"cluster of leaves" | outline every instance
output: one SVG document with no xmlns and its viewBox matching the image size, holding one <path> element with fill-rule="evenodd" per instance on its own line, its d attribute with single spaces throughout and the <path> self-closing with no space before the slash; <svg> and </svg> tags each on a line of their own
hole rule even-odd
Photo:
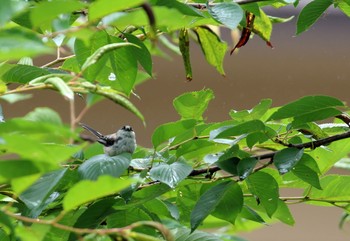
<svg viewBox="0 0 350 241">
<path fill-rule="evenodd" d="M 306 97 L 279 108 L 271 108 L 271 100 L 263 100 L 251 110 L 230 111 L 230 120 L 208 124 L 202 116 L 214 94 L 209 89 L 183 94 L 174 100 L 174 107 L 181 117 L 178 121 L 161 125 L 152 134 L 153 149 L 139 147 L 133 155 L 126 154 L 110 157 L 103 154 L 100 144 L 87 145 L 83 143 L 75 127 L 87 109 L 103 98 L 107 98 L 129 110 L 144 121 L 143 115 L 129 99 L 135 87 L 153 75 L 152 55 L 167 55 L 161 50 L 163 46 L 182 55 L 188 80 L 192 79 L 189 44 L 191 38 L 198 42 L 208 63 L 224 76 L 223 59 L 228 47 L 215 30 L 219 27 L 242 30 L 242 36 L 235 48 L 243 47 L 253 32 L 269 44 L 273 24 L 290 20 L 268 16 L 262 8 L 266 6 L 281 7 L 292 4 L 298 6 L 298 1 L 281 0 L 267 1 L 246 0 L 209 3 L 168 0 L 134 0 L 120 1 L 100 0 L 92 1 L 64 0 L 42 1 L 22 1 L 2 0 L 0 12 L 0 61 L 0 98 L 10 103 L 31 98 L 21 92 L 39 89 L 52 89 L 62 94 L 70 102 L 71 126 L 65 125 L 57 113 L 47 108 L 37 108 L 23 117 L 5 120 L 0 107 L 0 239 L 5 240 L 75 240 L 80 238 L 96 240 L 240 240 L 233 235 L 238 231 L 250 229 L 278 220 L 292 226 L 294 220 L 286 204 L 290 202 L 307 202 L 314 205 L 333 205 L 349 211 L 350 194 L 346 186 L 349 180 L 348 176 L 326 175 L 327 171 L 350 151 L 348 117 L 341 112 L 347 110 L 342 102 L 332 97 L 320 96 Z M 297 34 L 307 30 L 331 4 L 350 16 L 349 0 L 315 0 L 305 6 L 298 17 Z M 40 67 L 34 65 L 32 58 L 56 52 L 56 58 Z M 77 94 L 86 96 L 86 107 L 75 117 L 74 101 Z M 303 194 L 299 197 L 280 197 L 280 188 L 299 188 Z M 197 230 L 198 227 L 212 229 L 226 226 L 226 232 L 215 235 Z M 347 123 L 320 125 L 315 122 L 335 117 Z M 348 167 L 346 160 L 338 166 Z"/>
<path fill-rule="evenodd" d="M 77 134 L 71 132 L 69 128 L 63 125 L 57 113 L 47 108 L 39 108 L 22 118 L 8 120 L 0 125 L 1 136 L 0 145 L 5 160 L 0 162 L 1 199 L 0 234 L 4 240 L 11 240 L 16 237 L 26 240 L 76 240 L 79 236 L 89 239 L 112 240 L 117 237 L 132 238 L 136 240 L 198 240 L 239 240 L 234 234 L 239 231 L 252 229 L 278 220 L 291 226 L 295 223 L 287 204 L 291 202 L 306 202 L 312 205 L 326 205 L 340 207 L 347 213 L 350 206 L 349 176 L 327 175 L 327 171 L 350 151 L 350 132 L 348 124 L 338 123 L 317 124 L 315 122 L 335 117 L 349 123 L 350 118 L 341 112 L 347 109 L 340 100 L 326 96 L 308 96 L 280 107 L 271 108 L 271 100 L 265 99 L 250 110 L 230 111 L 230 120 L 208 124 L 202 116 L 214 96 L 210 88 L 195 92 L 186 93 L 173 100 L 174 107 L 181 117 L 178 121 L 164 124 L 155 129 L 152 137 L 153 149 L 139 148 L 132 156 L 127 153 L 112 157 L 104 155 L 100 144 L 86 145 L 65 145 L 70 138 L 78 140 Z M 300 190 L 300 197 L 280 197 L 280 191 L 285 188 L 295 188 Z M 210 234 L 196 229 L 225 227 L 225 233 Z M 8 154 L 17 154 L 11 159 Z M 32 223 L 27 227 L 21 223 Z M 346 160 L 342 165 L 348 167 Z"/>
</svg>

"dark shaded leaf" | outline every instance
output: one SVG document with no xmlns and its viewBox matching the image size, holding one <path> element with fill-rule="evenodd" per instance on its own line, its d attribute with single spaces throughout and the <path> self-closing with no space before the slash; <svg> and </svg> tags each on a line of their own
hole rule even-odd
<svg viewBox="0 0 350 241">
<path fill-rule="evenodd" d="M 284 174 L 292 170 L 292 169 L 298 162 L 301 158 L 304 152 L 304 149 L 291 148 L 287 148 L 277 152 L 274 156 L 273 161 L 280 174 Z"/>
</svg>

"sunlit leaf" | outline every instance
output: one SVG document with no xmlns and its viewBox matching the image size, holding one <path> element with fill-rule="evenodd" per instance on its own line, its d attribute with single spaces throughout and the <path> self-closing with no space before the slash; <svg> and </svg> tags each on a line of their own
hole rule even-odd
<svg viewBox="0 0 350 241">
<path fill-rule="evenodd" d="M 297 22 L 297 27 L 296 34 L 299 34 L 309 29 L 326 10 L 333 2 L 332 0 L 314 0 L 310 2 L 309 2 L 301 11 L 298 17 Z"/>
<path fill-rule="evenodd" d="M 74 93 L 71 89 L 61 78 L 57 77 L 51 77 L 46 80 L 45 83 L 53 85 L 56 89 L 57 88 L 60 93 L 68 99 L 71 100 L 75 99 L 74 98 Z"/>
<path fill-rule="evenodd" d="M 198 27 L 194 29 L 198 37 L 199 43 L 204 54 L 209 64 L 210 64 L 215 67 L 220 74 L 224 76 L 225 74 L 223 67 L 223 62 L 224 58 L 227 48 L 227 44 L 221 40 L 219 36 L 216 35 L 213 31 L 206 27 Z"/>
<path fill-rule="evenodd" d="M 52 52 L 51 48 L 47 47 L 36 35 L 31 32 L 24 31 L 18 28 L 12 28 L 10 29 L 4 29 L 0 30 L 0 60 L 14 60 L 22 58 L 24 56 L 33 57 L 42 54 L 48 54 Z"/>
<path fill-rule="evenodd" d="M 205 90 L 191 92 L 183 94 L 179 96 L 174 99 L 173 104 L 176 110 L 180 115 L 183 119 L 193 119 L 202 120 L 203 118 L 203 114 L 206 110 L 209 103 L 214 97 L 213 91 L 210 89 L 203 89 Z"/>
<path fill-rule="evenodd" d="M 29 112 L 24 118 L 31 121 L 40 122 L 44 122 L 58 125 L 62 125 L 62 121 L 58 113 L 51 109 L 46 107 L 38 107 L 34 109 L 34 111 Z"/>
<path fill-rule="evenodd" d="M 67 191 L 66 195 L 63 200 L 63 207 L 65 211 L 69 211 L 74 209 L 79 206 L 97 199 L 102 197 L 117 193 L 131 185 L 135 181 L 131 179 L 119 179 L 109 176 L 100 176 L 96 181 L 84 180 L 79 182 Z"/>
<path fill-rule="evenodd" d="M 33 96 L 30 94 L 26 94 L 16 93 L 12 93 L 14 94 L 9 94 L 1 96 L 0 95 L 0 99 L 7 101 L 7 102 L 12 104 L 17 102 L 20 101 L 27 100 L 31 98 Z"/>
</svg>

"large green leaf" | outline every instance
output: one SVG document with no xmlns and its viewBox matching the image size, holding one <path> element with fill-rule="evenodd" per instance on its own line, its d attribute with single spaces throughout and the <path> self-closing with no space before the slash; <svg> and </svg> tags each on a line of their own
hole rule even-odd
<svg viewBox="0 0 350 241">
<path fill-rule="evenodd" d="M 31 217 L 37 217 L 42 211 L 44 209 L 59 196 L 58 190 L 56 190 L 65 175 L 68 171 L 68 169 L 62 169 L 62 170 L 51 172 L 45 175 L 40 178 L 32 185 L 20 195 L 20 199 L 24 202 L 28 209 L 24 215 Z"/>
<path fill-rule="evenodd" d="M 6 22 L 10 20 L 12 16 L 16 15 L 18 12 L 22 11 L 28 6 L 27 3 L 28 2 L 23 2 L 8 0 L 3 0 L 1 1 L 0 16 L 0 27 L 2 27 L 4 26 Z"/>
<path fill-rule="evenodd" d="M 174 137 L 187 130 L 194 127 L 196 125 L 197 121 L 193 119 L 188 119 L 190 120 L 185 120 L 174 122 L 164 124 L 157 127 L 154 132 L 152 136 L 152 143 L 155 149 L 159 146 L 159 145 L 173 137 Z"/>
<path fill-rule="evenodd" d="M 224 58 L 227 48 L 227 44 L 221 40 L 219 36 L 216 35 L 213 31 L 206 27 L 198 27 L 194 29 L 198 37 L 198 39 L 199 43 L 208 63 L 215 67 L 220 74 L 224 76 L 225 74 L 223 67 L 223 62 Z"/>
<path fill-rule="evenodd" d="M 44 76 L 50 74 L 50 72 L 44 69 L 38 67 L 26 65 L 18 64 L 9 64 L 5 63 L 5 64 L 0 65 L 0 72 L 1 80 L 5 82 L 6 83 L 15 83 L 26 84 L 30 82 L 30 81 L 39 77 Z"/>
<path fill-rule="evenodd" d="M 278 120 L 288 118 L 294 118 L 293 125 L 299 125 L 306 122 L 310 122 L 324 119 L 335 116 L 342 112 L 338 110 L 334 107 L 340 107 L 345 105 L 341 101 L 333 97 L 327 96 L 307 96 L 301 98 L 286 105 L 280 108 L 270 116 L 269 120 Z"/>
<path fill-rule="evenodd" d="M 104 175 L 109 175 L 115 177 L 119 177 L 126 171 L 130 164 L 131 156 L 129 153 L 125 153 L 115 156 L 109 156 L 102 154 L 95 156 L 87 160 L 78 168 L 78 172 L 79 172 L 83 179 L 97 180 L 99 176 Z"/>
<path fill-rule="evenodd" d="M 264 11 L 260 9 L 260 14 L 256 16 L 255 16 L 253 28 L 253 32 L 259 35 L 263 40 L 268 41 L 269 41 L 271 36 L 272 30 L 272 24 L 270 18 L 266 15 Z"/>
<path fill-rule="evenodd" d="M 239 186 L 235 183 L 231 181 L 226 181 L 212 187 L 203 194 L 198 201 L 195 206 L 191 213 L 191 231 L 195 230 L 204 220 L 206 217 L 214 211 L 213 214 L 217 215 L 221 218 L 229 219 L 233 223 L 241 209 L 243 204 L 243 195 L 241 190 Z M 227 205 L 227 204 L 231 199 L 231 204 L 234 202 L 234 205 Z M 224 212 L 227 216 L 225 218 Z M 237 185 L 238 188 L 234 187 Z"/>
<path fill-rule="evenodd" d="M 243 11 L 241 7 L 236 3 L 232 2 L 223 2 L 217 4 L 212 7 L 209 7 L 208 10 L 211 16 L 219 22 L 231 29 L 236 29 L 243 17 Z"/>
<path fill-rule="evenodd" d="M 136 57 L 138 61 L 143 68 L 148 74 L 150 76 L 152 76 L 152 72 L 153 66 L 152 57 L 148 49 L 144 43 L 140 39 L 135 36 L 131 34 L 124 33 L 125 36 L 128 41 L 129 42 L 134 44 L 138 46 L 140 48 L 130 48 L 130 49 Z"/>
<path fill-rule="evenodd" d="M 349 188 L 350 176 L 338 175 L 329 175 L 324 177 L 320 180 L 323 190 L 317 189 L 313 189 L 308 193 L 308 197 L 312 199 L 321 200 L 319 201 L 326 200 L 336 202 L 343 202 L 347 203 L 350 199 L 350 190 Z"/>
<path fill-rule="evenodd" d="M 109 176 L 100 176 L 96 181 L 84 180 L 79 182 L 67 191 L 66 195 L 63 200 L 63 208 L 66 212 L 74 209 L 81 205 L 106 196 L 118 193 L 129 186 L 136 181 L 132 179 L 119 179 Z"/>
<path fill-rule="evenodd" d="M 203 120 L 203 114 L 207 108 L 207 107 L 209 103 L 214 97 L 213 91 L 210 89 L 204 89 L 204 90 L 185 93 L 179 96 L 174 99 L 173 104 L 176 110 L 180 115 L 183 119 L 190 119 Z"/>
<path fill-rule="evenodd" d="M 62 121 L 58 113 L 51 109 L 46 107 L 37 107 L 32 111 L 28 113 L 25 117 L 25 119 L 32 121 L 39 122 L 44 122 L 53 124 L 58 125 L 62 125 Z"/>
<path fill-rule="evenodd" d="M 298 17 L 297 22 L 297 29 L 296 34 L 299 34 L 305 31 L 317 21 L 317 20 L 326 10 L 333 2 L 332 0 L 314 0 L 310 2 L 309 2 L 301 11 Z"/>
<path fill-rule="evenodd" d="M 275 154 L 273 159 L 274 163 L 280 174 L 284 174 L 292 170 L 292 169 L 298 162 L 301 158 L 304 152 L 304 149 L 291 148 L 287 148 L 280 151 L 279 151 Z"/>
<path fill-rule="evenodd" d="M 281 200 L 279 200 L 278 204 L 278 208 L 273 216 L 282 222 L 288 225 L 293 226 L 295 222 L 295 221 L 286 203 Z"/>
<path fill-rule="evenodd" d="M 178 161 L 171 164 L 161 163 L 158 165 L 153 167 L 150 171 L 150 176 L 153 180 L 157 181 L 157 180 L 168 185 L 172 188 L 173 188 L 190 174 L 192 170 L 192 167 L 184 162 L 180 162 Z"/>
<path fill-rule="evenodd" d="M 145 1 L 143 0 L 137 0 L 119 1 L 113 2 L 113 4 L 108 0 L 100 0 L 98 1 L 94 1 L 89 7 L 89 21 L 96 21 L 96 20 L 105 16 L 109 14 L 123 10 L 129 9 L 133 7 L 141 5 Z"/>
<path fill-rule="evenodd" d="M 189 141 L 183 144 L 177 149 L 176 154 L 178 157 L 182 156 L 186 159 L 200 159 L 209 154 L 213 154 L 218 153 L 228 148 L 228 145 L 224 144 L 217 143 L 203 139 L 197 139 Z"/>
<path fill-rule="evenodd" d="M 42 54 L 48 54 L 52 52 L 52 49 L 43 44 L 43 43 L 34 33 L 25 31 L 19 28 L 13 28 L 9 29 L 4 29 L 0 30 L 0 61 L 14 60 L 19 59 L 25 56 L 29 57 L 33 57 Z"/>
<path fill-rule="evenodd" d="M 210 134 L 210 138 L 213 139 L 228 137 L 232 137 L 248 133 L 259 131 L 263 131 L 265 130 L 265 126 L 263 122 L 259 120 L 251 120 L 253 121 L 249 121 L 232 126 L 225 126 L 211 132 Z"/>
<path fill-rule="evenodd" d="M 278 207 L 279 197 L 279 189 L 278 184 L 274 178 L 269 174 L 265 172 L 260 171 L 251 175 L 246 179 L 249 189 L 256 198 L 260 201 L 262 206 L 265 208 L 266 212 L 270 218 L 273 214 L 274 214 Z"/>
<path fill-rule="evenodd" d="M 31 11 L 31 21 L 34 27 L 39 27 L 43 24 L 50 24 L 53 19 L 57 18 L 60 14 L 69 13 L 70 13 L 74 11 L 79 10 L 84 8 L 85 4 L 79 1 L 75 0 L 57 0 L 53 1 L 43 1 L 36 5 Z"/>
<path fill-rule="evenodd" d="M 244 158 L 238 162 L 237 167 L 237 172 L 239 176 L 240 179 L 243 180 L 249 176 L 253 170 L 258 161 L 257 159 L 252 157 L 247 157 L 249 158 Z"/>
</svg>

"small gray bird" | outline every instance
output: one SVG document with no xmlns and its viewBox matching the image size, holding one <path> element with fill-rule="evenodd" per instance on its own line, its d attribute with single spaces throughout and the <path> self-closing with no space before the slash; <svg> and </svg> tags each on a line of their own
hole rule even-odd
<svg viewBox="0 0 350 241">
<path fill-rule="evenodd" d="M 136 143 L 135 132 L 134 132 L 132 127 L 127 125 L 118 130 L 116 133 L 108 135 L 104 135 L 85 124 L 81 123 L 80 124 L 81 126 L 93 134 L 97 137 L 98 137 L 97 142 L 101 143 L 104 147 L 104 151 L 106 155 L 111 156 L 115 156 L 125 152 L 128 152 L 132 154 L 135 151 L 136 147 Z"/>
</svg>

